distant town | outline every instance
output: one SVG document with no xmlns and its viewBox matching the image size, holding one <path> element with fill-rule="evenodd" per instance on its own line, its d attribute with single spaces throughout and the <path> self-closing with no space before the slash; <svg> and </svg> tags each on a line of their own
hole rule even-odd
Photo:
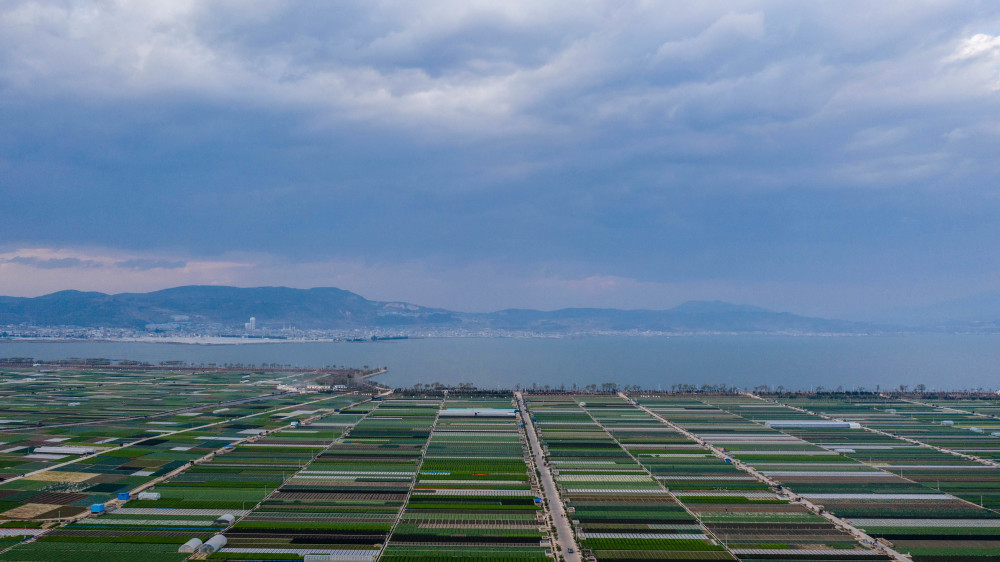
<svg viewBox="0 0 1000 562">
<path fill-rule="evenodd" d="M 14 325 L 0 325 L 0 341 L 119 341 L 142 342 L 197 343 L 258 343 L 300 341 L 323 342 L 369 342 L 402 340 L 419 338 L 496 337 L 522 338 L 531 337 L 558 337 L 558 335 L 528 330 L 437 328 L 380 329 L 376 328 L 332 329 L 303 329 L 290 326 L 275 328 L 261 327 L 239 329 L 213 324 L 196 325 L 190 324 L 151 325 L 143 328 L 57 326 L 39 326 L 27 324 Z M 667 335 L 663 332 L 633 331 L 595 332 L 591 335 Z"/>
</svg>

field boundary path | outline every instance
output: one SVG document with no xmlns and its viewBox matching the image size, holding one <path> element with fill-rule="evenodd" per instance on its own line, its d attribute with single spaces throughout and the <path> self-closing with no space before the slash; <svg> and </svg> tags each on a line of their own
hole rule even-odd
<svg viewBox="0 0 1000 562">
<path fill-rule="evenodd" d="M 372 562 L 378 562 L 387 550 L 397 527 L 402 520 L 415 487 L 419 478 L 420 472 L 427 454 L 429 446 L 434 434 L 439 419 L 442 408 L 444 407 L 447 396 L 445 395 L 441 399 L 438 405 L 438 409 L 425 442 L 421 450 L 421 454 L 420 459 L 415 468 L 414 472 L 409 488 L 395 519 L 392 526 L 386 536 L 384 543 Z"/>
</svg>

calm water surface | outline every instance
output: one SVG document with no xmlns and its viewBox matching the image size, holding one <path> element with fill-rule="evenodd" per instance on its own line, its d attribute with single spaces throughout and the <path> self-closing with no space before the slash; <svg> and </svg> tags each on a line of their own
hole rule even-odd
<svg viewBox="0 0 1000 562">
<path fill-rule="evenodd" d="M 674 384 L 724 384 L 748 387 L 764 384 L 799 389 L 844 387 L 893 388 L 900 384 L 925 384 L 930 388 L 1000 388 L 1000 336 L 921 335 L 915 336 L 837 337 L 720 336 L 674 337 L 592 337 L 565 339 L 425 339 L 364 343 L 295 343 L 212 345 L 100 342 L 44 343 L 1 342 L 0 356 L 25 356 L 49 360 L 76 357 L 98 357 L 149 361 L 182 360 L 195 363 L 276 363 L 315 367 L 334 365 L 389 367 L 389 372 L 377 379 L 393 387 L 435 382 L 449 384 L 469 382 L 481 387 L 511 388 L 515 385 L 581 386 L 606 382 L 667 389 Z"/>
</svg>

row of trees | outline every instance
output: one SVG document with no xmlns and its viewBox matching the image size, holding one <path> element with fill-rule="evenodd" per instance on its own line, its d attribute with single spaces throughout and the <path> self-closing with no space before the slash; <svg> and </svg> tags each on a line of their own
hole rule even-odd
<svg viewBox="0 0 1000 562">
<path fill-rule="evenodd" d="M 842 385 L 832 388 L 828 388 L 822 385 L 817 386 L 810 391 L 819 394 L 827 393 L 848 394 L 867 394 L 885 392 L 893 392 L 904 393 L 911 392 L 909 385 L 902 384 L 893 389 L 882 390 L 878 384 L 874 390 L 860 386 L 850 390 L 845 390 Z M 801 392 L 803 391 L 787 389 L 782 385 L 773 386 L 769 385 L 758 385 L 753 388 L 754 394 L 769 393 Z M 912 392 L 917 393 L 924 393 L 928 391 L 926 385 L 921 383 L 913 387 Z M 976 392 L 983 392 L 983 389 L 975 389 Z"/>
</svg>

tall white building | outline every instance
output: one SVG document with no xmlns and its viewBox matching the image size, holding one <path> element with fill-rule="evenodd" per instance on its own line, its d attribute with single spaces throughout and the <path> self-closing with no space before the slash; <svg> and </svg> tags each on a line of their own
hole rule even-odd
<svg viewBox="0 0 1000 562">
<path fill-rule="evenodd" d="M 248 322 L 249 329 L 250 331 L 254 331 L 256 327 L 256 321 L 255 317 L 250 317 L 249 324 Z"/>
</svg>

